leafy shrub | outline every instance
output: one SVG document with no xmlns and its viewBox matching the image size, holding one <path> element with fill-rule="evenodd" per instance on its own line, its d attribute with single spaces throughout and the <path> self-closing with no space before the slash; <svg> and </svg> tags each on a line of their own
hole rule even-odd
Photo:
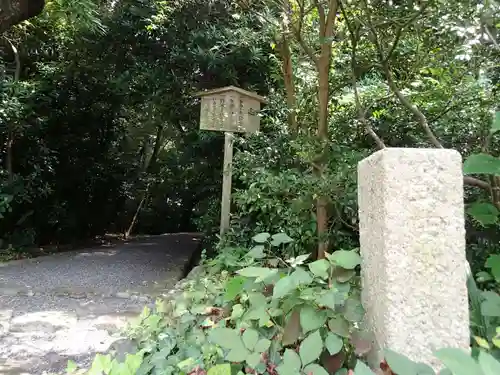
<svg viewBox="0 0 500 375">
<path fill-rule="evenodd" d="M 294 242 L 286 233 L 271 234 L 263 232 L 252 237 L 253 247 L 249 249 L 238 248 L 224 249 L 218 256 L 204 264 L 205 272 L 198 278 L 183 283 L 182 293 L 170 300 L 157 302 L 154 309 L 146 308 L 131 328 L 130 336 L 137 344 L 137 352 L 126 356 L 124 361 L 120 362 L 109 354 L 96 356 L 89 374 L 234 375 L 254 374 L 275 375 L 365 375 L 373 373 L 362 361 L 363 357 L 372 347 L 371 333 L 358 329 L 364 313 L 360 300 L 359 276 L 356 271 L 361 259 L 356 250 L 340 250 L 328 255 L 326 259 L 309 262 L 307 255 L 285 258 L 278 256 Z M 440 349 L 435 354 L 447 368 L 439 374 L 472 375 L 497 375 L 500 364 L 494 357 L 500 346 L 500 328 L 496 328 L 494 334 L 484 338 L 475 336 L 476 347 L 471 355 L 456 349 Z M 425 375 L 436 374 L 429 366 L 414 362 L 387 349 L 381 368 L 386 375 Z M 500 299 L 499 294 L 488 297 L 480 292 L 480 310 L 488 315 L 500 314 L 500 306 L 489 306 Z M 74 371 L 76 367 L 72 363 L 67 370 Z"/>
</svg>

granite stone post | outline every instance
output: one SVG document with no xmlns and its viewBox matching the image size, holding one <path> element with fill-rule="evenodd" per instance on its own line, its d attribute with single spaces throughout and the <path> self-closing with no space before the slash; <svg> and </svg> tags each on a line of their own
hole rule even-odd
<svg viewBox="0 0 500 375">
<path fill-rule="evenodd" d="M 376 369 L 382 359 L 382 350 L 388 348 L 405 355 L 414 361 L 426 363 L 436 369 L 441 367 L 440 362 L 432 355 L 433 350 L 448 347 L 469 349 L 469 316 L 466 271 L 462 160 L 457 151 L 445 149 L 390 148 L 376 152 L 358 164 L 358 193 L 362 266 L 362 299 L 366 312 L 365 323 L 375 336 L 375 346 L 369 356 L 369 364 Z"/>
</svg>

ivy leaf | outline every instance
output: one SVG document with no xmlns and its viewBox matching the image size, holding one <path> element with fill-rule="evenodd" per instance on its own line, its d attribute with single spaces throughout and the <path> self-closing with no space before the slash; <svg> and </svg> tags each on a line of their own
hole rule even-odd
<svg viewBox="0 0 500 375">
<path fill-rule="evenodd" d="M 354 296 L 350 296 L 345 303 L 343 310 L 345 319 L 351 322 L 360 322 L 363 317 L 365 312 L 360 300 Z"/>
<path fill-rule="evenodd" d="M 283 244 L 287 244 L 293 242 L 293 239 L 288 236 L 287 234 L 283 233 L 278 233 L 271 236 L 271 245 L 274 246 L 279 246 Z"/>
<path fill-rule="evenodd" d="M 445 366 L 455 375 L 468 375 L 472 374 L 483 375 L 481 368 L 477 362 L 467 353 L 459 349 L 453 348 L 446 348 L 435 351 L 434 354 L 435 356 L 442 361 Z"/>
<path fill-rule="evenodd" d="M 485 291 L 481 294 L 485 299 L 481 304 L 481 312 L 484 316 L 491 317 L 500 317 L 500 295 L 494 292 L 490 291 Z"/>
<path fill-rule="evenodd" d="M 329 260 L 342 268 L 350 270 L 353 269 L 361 263 L 361 257 L 356 251 L 352 250 L 337 250 L 329 256 Z"/>
<path fill-rule="evenodd" d="M 347 338 L 349 337 L 349 323 L 344 318 L 340 316 L 337 316 L 329 320 L 328 325 L 330 331 L 342 337 Z"/>
<path fill-rule="evenodd" d="M 336 294 L 334 291 L 330 290 L 325 293 L 319 294 L 316 298 L 316 302 L 319 306 L 323 307 L 327 307 L 331 309 L 331 310 L 335 310 L 336 308 L 336 297 L 335 299 Z"/>
<path fill-rule="evenodd" d="M 325 279 L 329 276 L 328 272 L 331 266 L 329 262 L 325 259 L 321 259 L 314 262 L 308 264 L 308 266 L 311 272 L 316 276 Z"/>
<path fill-rule="evenodd" d="M 282 340 L 283 346 L 287 346 L 295 343 L 299 337 L 300 333 L 300 313 L 297 307 L 291 314 L 285 327 Z"/>
<path fill-rule="evenodd" d="M 264 245 L 255 245 L 246 255 L 246 256 L 254 259 L 261 259 L 265 257 L 264 249 L 265 249 Z"/>
<path fill-rule="evenodd" d="M 384 357 L 388 365 L 393 372 L 398 374 L 413 375 L 418 375 L 417 368 L 417 364 L 404 356 L 391 350 L 387 349 L 384 352 Z"/>
<path fill-rule="evenodd" d="M 475 220 L 479 223 L 484 226 L 493 224 L 498 221 L 499 211 L 495 206 L 490 203 L 482 202 L 474 202 L 468 206 L 466 212 Z"/>
<path fill-rule="evenodd" d="M 306 333 L 317 329 L 321 327 L 325 324 L 327 317 L 326 312 L 318 310 L 311 306 L 304 306 L 300 312 L 300 321 L 303 332 Z"/>
<path fill-rule="evenodd" d="M 232 374 L 231 369 L 231 365 L 229 364 L 218 364 L 208 370 L 207 375 L 230 375 Z"/>
<path fill-rule="evenodd" d="M 303 365 L 307 365 L 317 359 L 321 354 L 323 350 L 323 342 L 319 330 L 317 330 L 305 338 L 302 342 L 299 349 L 299 354 Z"/>
<path fill-rule="evenodd" d="M 470 155 L 464 162 L 463 169 L 463 173 L 467 175 L 473 174 L 486 175 L 500 175 L 500 160 L 492 155 L 482 153 Z"/>
<path fill-rule="evenodd" d="M 297 267 L 294 272 L 291 273 L 290 276 L 293 280 L 294 284 L 297 286 L 306 286 L 312 283 L 313 279 L 311 275 L 301 267 Z"/>
<path fill-rule="evenodd" d="M 261 338 L 257 343 L 254 348 L 255 351 L 260 354 L 265 352 L 268 351 L 271 345 L 271 341 L 270 340 L 266 338 Z"/>
<path fill-rule="evenodd" d="M 300 255 L 295 258 L 291 258 L 286 261 L 294 268 L 304 263 L 310 256 L 310 254 L 302 254 L 304 255 Z"/>
<path fill-rule="evenodd" d="M 286 277 L 280 279 L 275 285 L 273 289 L 273 299 L 277 299 L 282 298 L 291 292 L 296 288 L 293 278 L 290 276 L 284 276 Z"/>
<path fill-rule="evenodd" d="M 256 282 L 259 282 L 264 280 L 267 278 L 272 276 L 278 272 L 276 269 L 274 269 L 263 267 L 247 267 L 240 270 L 236 271 L 239 275 L 246 277 L 252 277 L 256 278 Z"/>
<path fill-rule="evenodd" d="M 484 373 L 484 375 L 496 375 L 500 374 L 500 362 L 498 361 L 492 356 L 490 354 L 483 351 L 480 351 L 478 358 L 478 361 L 480 366 Z"/>
<path fill-rule="evenodd" d="M 343 340 L 338 336 L 330 332 L 329 331 L 325 340 L 325 346 L 331 355 L 334 355 L 341 351 L 343 347 Z"/>
<path fill-rule="evenodd" d="M 226 349 L 230 349 L 237 345 L 241 343 L 241 339 L 239 334 L 235 329 L 219 327 L 214 329 L 209 333 L 208 338 L 211 342 L 221 347 Z"/>
<path fill-rule="evenodd" d="M 239 294 L 243 289 L 243 286 L 245 282 L 245 278 L 240 276 L 236 276 L 227 281 L 225 288 L 226 291 L 224 296 L 224 300 L 227 301 L 233 301 Z"/>
<path fill-rule="evenodd" d="M 268 233 L 264 232 L 265 233 L 260 233 L 256 235 L 252 238 L 253 241 L 259 243 L 264 243 L 272 236 Z"/>
<path fill-rule="evenodd" d="M 500 111 L 496 111 L 494 115 L 493 121 L 491 126 L 490 131 L 492 134 L 500 130 Z"/>
<path fill-rule="evenodd" d="M 354 369 L 354 374 L 357 375 L 375 375 L 375 373 L 364 363 L 359 360 L 358 360 Z"/>
<path fill-rule="evenodd" d="M 258 332 L 253 329 L 249 328 L 244 331 L 244 332 L 242 336 L 243 342 L 245 344 L 246 348 L 252 351 L 257 343 L 259 338 L 259 336 Z"/>
<path fill-rule="evenodd" d="M 308 375 L 329 375 L 327 371 L 321 366 L 317 364 L 309 364 L 304 368 L 303 372 Z"/>
<path fill-rule="evenodd" d="M 340 283 L 345 283 L 352 279 L 356 274 L 356 270 L 351 270 L 345 269 L 341 267 L 334 267 L 334 269 L 332 273 L 332 277 L 337 281 Z"/>
<path fill-rule="evenodd" d="M 77 365 L 74 361 L 70 360 L 69 360 L 67 364 L 66 372 L 70 374 L 77 370 L 78 366 Z"/>
<path fill-rule="evenodd" d="M 498 254 L 494 254 L 489 256 L 486 262 L 485 266 L 491 270 L 491 273 L 495 279 L 496 280 L 500 282 L 500 255 Z"/>
<path fill-rule="evenodd" d="M 253 369 L 254 369 L 260 364 L 261 360 L 261 355 L 258 353 L 251 353 L 246 359 L 247 365 Z"/>
<path fill-rule="evenodd" d="M 237 304 L 233 306 L 232 310 L 231 319 L 233 320 L 241 318 L 243 316 L 244 310 L 243 306 L 241 304 Z"/>
<path fill-rule="evenodd" d="M 251 353 L 246 349 L 241 340 L 238 341 L 240 342 L 235 342 L 228 353 L 225 358 L 227 361 L 234 362 L 241 362 L 245 361 L 248 356 Z"/>
<path fill-rule="evenodd" d="M 111 370 L 111 366 L 112 362 L 110 353 L 106 355 L 100 354 L 96 354 L 96 355 L 92 363 L 91 368 L 90 374 L 99 374 L 103 373 L 107 374 Z"/>
<path fill-rule="evenodd" d="M 281 375 L 286 375 L 289 373 L 299 373 L 302 364 L 298 354 L 293 350 L 289 349 L 286 349 L 283 355 L 283 361 L 282 365 L 278 367 L 278 373 Z M 283 367 L 282 368 L 280 372 L 279 367 Z M 283 370 L 289 371 L 288 372 L 283 372 Z"/>
</svg>

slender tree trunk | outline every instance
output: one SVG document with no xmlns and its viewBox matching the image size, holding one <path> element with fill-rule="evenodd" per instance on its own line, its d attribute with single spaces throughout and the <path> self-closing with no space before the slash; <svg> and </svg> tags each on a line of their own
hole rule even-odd
<svg viewBox="0 0 500 375">
<path fill-rule="evenodd" d="M 13 178 L 13 147 L 15 135 L 14 127 L 16 126 L 12 123 L 10 121 L 7 125 L 6 155 L 6 168 L 8 176 L 9 182 L 12 182 Z M 8 38 L 4 37 L 10 46 L 14 56 L 16 66 L 14 76 L 14 84 L 17 84 L 20 78 L 21 68 L 21 63 L 19 54 L 17 49 L 14 45 Z"/>
<path fill-rule="evenodd" d="M 289 43 L 287 35 L 283 33 L 281 41 L 279 41 L 279 50 L 281 55 L 282 61 L 282 72 L 284 80 L 287 101 L 288 113 L 288 123 L 290 131 L 293 134 L 297 133 L 298 129 L 297 119 L 296 112 L 296 97 L 294 80 L 293 73 L 293 69 L 291 52 Z"/>
<path fill-rule="evenodd" d="M 156 137 L 154 146 L 153 151 L 148 163 L 143 167 L 143 172 L 147 172 L 151 170 L 154 165 L 156 165 L 158 156 L 160 151 L 163 140 L 163 133 L 164 127 L 162 125 L 157 127 Z M 144 194 L 137 208 L 130 224 L 124 235 L 125 239 L 129 237 L 137 221 L 141 211 L 148 198 L 149 190 L 151 186 L 151 182 L 149 182 L 146 187 Z"/>
<path fill-rule="evenodd" d="M 329 141 L 328 130 L 329 112 L 328 108 L 329 102 L 329 76 L 332 52 L 332 41 L 334 34 L 334 29 L 338 5 L 337 0 L 329 0 L 328 7 L 328 12 L 325 8 L 319 1 L 315 1 L 316 8 L 318 9 L 320 28 L 319 36 L 321 43 L 321 48 L 319 58 L 315 59 L 315 63 L 318 76 L 318 121 L 317 136 L 322 148 L 322 152 L 317 159 L 314 165 L 314 172 L 318 179 L 322 179 L 324 174 L 324 170 L 328 161 L 328 147 Z M 317 233 L 319 238 L 317 254 L 317 259 L 324 259 L 329 246 L 328 233 L 329 214 L 328 209 L 328 200 L 326 195 L 321 195 L 317 198 L 316 205 Z"/>
<path fill-rule="evenodd" d="M 148 197 L 150 184 L 148 184 L 145 191 L 143 196 L 137 208 L 130 224 L 127 230 L 125 231 L 124 236 L 125 239 L 128 239 L 138 219 L 140 212 L 146 201 Z"/>
</svg>

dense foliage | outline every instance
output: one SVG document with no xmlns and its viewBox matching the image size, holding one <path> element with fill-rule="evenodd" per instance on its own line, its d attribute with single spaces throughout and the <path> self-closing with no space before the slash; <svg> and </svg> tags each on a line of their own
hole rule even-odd
<svg viewBox="0 0 500 375">
<path fill-rule="evenodd" d="M 472 358 L 447 349 L 435 353 L 454 374 L 497 375 L 499 351 L 500 212 L 499 109 L 500 5 L 494 0 L 369 1 L 365 0 L 140 0 L 58 0 L 39 2 L 44 12 L 16 13 L 15 1 L 3 1 L 0 7 L 0 21 L 9 17 L 0 27 L 0 252 L 14 254 L 33 245 L 76 242 L 109 232 L 125 234 L 196 230 L 212 234 L 218 230 L 222 143 L 221 133 L 200 131 L 198 91 L 232 84 L 268 97 L 261 115 L 261 132 L 236 136 L 231 229 L 214 244 L 216 251 L 198 282 L 185 284 L 185 293 L 169 303 L 160 303 L 156 312 L 146 310 L 134 332 L 139 350 L 121 363 L 109 356 L 96 357 L 94 373 L 221 375 L 253 373 L 272 375 L 370 373 L 362 361 L 370 342 L 357 324 L 364 315 L 359 301 L 356 164 L 375 150 L 387 147 L 451 147 L 463 154 L 467 221 L 467 254 L 471 267 L 471 334 L 475 348 Z M 385 372 L 402 375 L 433 373 L 389 351 Z"/>
</svg>

